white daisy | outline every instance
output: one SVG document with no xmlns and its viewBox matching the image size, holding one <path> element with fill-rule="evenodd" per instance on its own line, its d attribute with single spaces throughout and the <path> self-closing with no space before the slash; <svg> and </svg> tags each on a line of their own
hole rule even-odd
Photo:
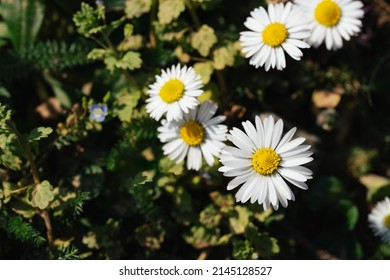
<svg viewBox="0 0 390 280">
<path fill-rule="evenodd" d="M 309 1 L 305 0 L 296 0 L 294 1 L 304 12 L 310 21 L 310 26 L 312 30 L 311 36 L 308 38 L 308 42 L 315 47 L 319 47 L 325 40 L 326 48 L 329 50 L 335 50 L 340 49 L 343 45 L 343 39 L 349 41 L 352 36 L 358 34 L 361 29 L 362 23 L 361 19 L 364 14 L 362 1 L 346 0 L 313 0 Z"/>
<path fill-rule="evenodd" d="M 152 118 L 159 120 L 166 113 L 167 121 L 178 120 L 182 117 L 183 113 L 188 113 L 190 108 L 191 109 L 195 108 L 199 103 L 197 99 L 203 92 L 202 88 L 203 86 L 200 76 L 196 74 L 193 68 L 185 66 L 181 67 L 178 63 L 177 67 L 173 66 L 169 69 L 163 70 L 161 75 L 156 77 L 156 82 L 149 87 L 148 94 L 151 96 L 145 101 L 147 102 L 146 109 Z"/>
<path fill-rule="evenodd" d="M 235 178 L 228 183 L 227 190 L 231 190 L 241 185 L 235 196 L 237 202 L 244 203 L 250 199 L 251 204 L 257 202 L 263 205 L 264 210 L 268 209 L 270 204 L 277 210 L 280 202 L 284 208 L 288 206 L 288 200 L 295 200 L 294 195 L 285 180 L 300 188 L 305 190 L 308 188 L 306 183 L 307 179 L 311 179 L 312 172 L 307 168 L 300 165 L 313 161 L 312 152 L 308 151 L 311 145 L 301 145 L 306 139 L 302 137 L 291 140 L 297 128 L 290 129 L 282 139 L 283 121 L 280 120 L 275 123 L 272 116 L 266 118 L 262 121 L 256 115 L 255 126 L 248 121 L 242 123 L 245 132 L 236 128 L 230 129 L 227 139 L 233 143 L 236 147 L 226 146 L 221 151 L 220 162 L 224 165 L 218 169 L 226 176 Z"/>
<path fill-rule="evenodd" d="M 247 59 L 251 57 L 249 63 L 257 68 L 264 65 L 266 71 L 276 67 L 279 71 L 286 67 L 286 61 L 284 51 L 295 60 L 300 60 L 303 54 L 300 48 L 309 48 L 310 46 L 302 40 L 310 36 L 310 31 L 305 18 L 300 10 L 296 8 L 290 2 L 285 5 L 282 3 L 268 5 L 268 12 L 262 7 L 257 8 L 252 11 L 244 24 L 250 31 L 241 32 L 240 41 Z"/>
<path fill-rule="evenodd" d="M 227 126 L 220 124 L 225 120 L 225 116 L 217 116 L 213 117 L 218 107 L 216 104 L 206 101 L 188 113 L 183 115 L 183 119 L 169 122 L 165 120 L 162 121 L 162 126 L 158 128 L 159 134 L 158 136 L 162 143 L 166 143 L 163 147 L 164 155 L 167 155 L 170 159 L 175 160 L 177 163 L 182 162 L 187 155 L 187 169 L 200 170 L 202 163 L 202 154 L 208 165 L 212 166 L 214 163 L 214 156 L 219 156 L 220 150 L 226 144 L 222 143 L 226 140 Z"/>
<path fill-rule="evenodd" d="M 387 197 L 382 201 L 378 202 L 372 210 L 368 217 L 369 224 L 372 229 L 373 230 L 375 235 L 381 237 L 382 240 L 390 244 L 390 201 L 389 197 Z"/>
</svg>

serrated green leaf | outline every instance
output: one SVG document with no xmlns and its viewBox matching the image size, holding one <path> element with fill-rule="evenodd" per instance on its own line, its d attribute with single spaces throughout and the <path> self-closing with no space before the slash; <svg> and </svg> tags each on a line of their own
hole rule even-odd
<svg viewBox="0 0 390 280">
<path fill-rule="evenodd" d="M 34 190 L 32 193 L 32 202 L 34 206 L 39 208 L 41 209 L 45 209 L 54 198 L 53 189 L 52 185 L 46 180 L 40 183 L 41 184 L 36 185 Z"/>
<path fill-rule="evenodd" d="M 134 70 L 135 69 L 140 68 L 142 64 L 142 60 L 139 53 L 137 52 L 129 51 L 116 63 L 116 67 L 122 69 Z"/>
<path fill-rule="evenodd" d="M 4 134 L 0 134 L 0 149 L 6 149 L 7 146 L 13 142 L 15 138 L 13 133 L 2 133 Z"/>
<path fill-rule="evenodd" d="M 18 49 L 23 48 L 28 46 L 35 41 L 36 38 L 39 31 L 44 18 L 45 6 L 43 0 L 15 0 L 11 1 L 2 1 L 1 6 L 1 14 L 4 21 L 7 26 L 8 30 L 8 34 L 14 48 Z"/>
<path fill-rule="evenodd" d="M 217 42 L 217 38 L 215 34 L 214 29 L 207 25 L 202 25 L 198 31 L 192 35 L 191 40 L 191 46 L 199 52 L 201 56 L 205 57 L 209 55 L 211 47 Z"/>
<path fill-rule="evenodd" d="M 163 24 L 168 24 L 175 19 L 179 17 L 179 16 L 185 9 L 185 4 L 184 0 L 159 0 L 158 13 L 158 18 L 160 23 Z"/>
<path fill-rule="evenodd" d="M 37 127 L 39 128 L 35 128 L 29 133 L 28 138 L 28 139 L 31 143 L 33 141 L 37 141 L 43 138 L 47 138 L 53 131 L 53 129 L 49 127 Z"/>
<path fill-rule="evenodd" d="M 92 7 L 88 4 L 82 1 L 81 6 L 81 10 L 74 14 L 73 20 L 78 29 L 79 33 L 87 37 L 90 37 L 95 34 L 102 31 L 107 26 L 104 24 L 105 14 L 105 5 L 97 5 L 96 9 Z"/>
<path fill-rule="evenodd" d="M 144 14 L 149 12 L 151 8 L 153 0 L 126 0 L 125 7 L 125 13 L 127 18 L 131 19 L 139 17 Z"/>
<path fill-rule="evenodd" d="M 97 60 L 105 58 L 109 53 L 109 51 L 104 49 L 96 48 L 94 48 L 88 53 L 87 58 L 93 60 Z"/>
<path fill-rule="evenodd" d="M 22 161 L 19 157 L 12 154 L 12 153 L 8 151 L 0 155 L 0 164 L 4 165 L 7 169 L 14 170 L 21 170 L 22 165 Z"/>
</svg>

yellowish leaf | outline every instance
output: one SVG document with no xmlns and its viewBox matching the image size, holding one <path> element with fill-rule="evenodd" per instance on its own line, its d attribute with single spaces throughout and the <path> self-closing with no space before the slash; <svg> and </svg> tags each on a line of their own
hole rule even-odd
<svg viewBox="0 0 390 280">
<path fill-rule="evenodd" d="M 210 62 L 202 62 L 194 64 L 194 68 L 195 72 L 200 75 L 202 80 L 204 84 L 207 84 L 210 80 L 212 74 L 214 70 L 213 64 Z"/>
<path fill-rule="evenodd" d="M 214 29 L 207 25 L 202 25 L 198 31 L 192 35 L 191 40 L 191 46 L 199 52 L 201 56 L 205 57 L 209 55 L 211 47 L 217 42 L 217 38 L 215 34 Z"/>
<path fill-rule="evenodd" d="M 125 7 L 125 11 L 126 17 L 130 19 L 140 17 L 141 15 L 149 12 L 151 8 L 152 2 L 152 0 L 126 0 Z"/>
<path fill-rule="evenodd" d="M 190 56 L 190 55 L 184 52 L 181 46 L 179 46 L 175 48 L 174 53 L 179 60 L 180 62 L 185 64 L 189 62 L 191 57 Z"/>
<path fill-rule="evenodd" d="M 220 70 L 224 69 L 227 66 L 232 66 L 234 65 L 236 50 L 235 50 L 233 45 L 231 44 L 226 47 L 219 48 L 214 51 L 213 54 L 214 65 L 215 69 Z"/>
<path fill-rule="evenodd" d="M 344 92 L 344 90 L 340 88 L 336 88 L 332 90 L 315 90 L 312 95 L 312 101 L 315 107 L 318 108 L 334 108 L 338 105 L 341 100 L 341 97 Z"/>
<path fill-rule="evenodd" d="M 159 0 L 158 13 L 158 18 L 160 23 L 163 24 L 168 24 L 174 20 L 174 19 L 178 18 L 181 13 L 185 10 L 185 5 L 184 0 Z"/>
</svg>

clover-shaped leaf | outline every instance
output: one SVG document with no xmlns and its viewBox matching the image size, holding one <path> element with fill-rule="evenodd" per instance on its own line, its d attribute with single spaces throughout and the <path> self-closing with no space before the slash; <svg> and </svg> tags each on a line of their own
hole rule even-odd
<svg viewBox="0 0 390 280">
<path fill-rule="evenodd" d="M 45 209 L 54 198 L 53 189 L 52 185 L 46 180 L 37 185 L 32 193 L 32 202 L 34 206 L 39 208 L 40 209 Z"/>
</svg>

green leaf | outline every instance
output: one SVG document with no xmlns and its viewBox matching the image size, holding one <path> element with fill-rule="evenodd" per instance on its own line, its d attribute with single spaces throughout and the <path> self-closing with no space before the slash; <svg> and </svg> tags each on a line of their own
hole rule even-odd
<svg viewBox="0 0 390 280">
<path fill-rule="evenodd" d="M 32 202 L 34 206 L 39 208 L 41 209 L 45 209 L 54 198 L 53 189 L 52 185 L 46 180 L 35 186 L 35 188 L 32 193 Z"/>
<path fill-rule="evenodd" d="M 4 149 L 3 150 L 7 148 L 7 146 L 13 142 L 15 138 L 13 133 L 8 133 L 5 131 L 4 133 L 0 134 L 0 149 Z"/>
<path fill-rule="evenodd" d="M 211 48 L 217 41 L 217 38 L 215 34 L 214 29 L 207 25 L 202 25 L 198 32 L 194 33 L 191 38 L 191 46 L 195 49 L 204 57 L 208 56 Z"/>
<path fill-rule="evenodd" d="M 126 24 L 124 28 L 124 37 L 128 37 L 132 35 L 133 33 L 134 28 L 133 25 L 129 24 Z"/>
<path fill-rule="evenodd" d="M 374 174 L 366 174 L 368 175 L 363 175 L 359 177 L 359 182 L 367 188 L 367 200 L 371 202 L 374 195 L 374 194 L 378 192 L 381 188 L 388 186 L 390 186 L 390 179 L 386 177 L 381 176 Z"/>
<path fill-rule="evenodd" d="M 47 138 L 53 131 L 53 129 L 49 127 L 37 127 L 39 128 L 35 128 L 29 133 L 28 138 L 28 139 L 30 142 L 37 141 L 43 138 Z"/>
<path fill-rule="evenodd" d="M 184 0 L 159 0 L 158 15 L 159 22 L 162 24 L 168 24 L 175 19 L 179 17 L 179 16 L 185 9 L 185 4 Z"/>
<path fill-rule="evenodd" d="M 137 52 L 129 51 L 118 61 L 117 62 L 115 66 L 118 68 L 126 70 L 126 69 L 131 70 L 133 70 L 141 67 L 142 61 L 142 60 L 139 53 Z"/>
<path fill-rule="evenodd" d="M 17 239 L 23 242 L 27 242 L 36 245 L 34 246 L 38 246 L 46 242 L 46 241 L 39 233 L 36 229 L 32 227 L 29 223 L 25 221 L 19 216 L 14 216 L 12 217 L 8 217 L 6 218 L 6 222 L 4 227 L 6 232 L 13 236 Z"/>
<path fill-rule="evenodd" d="M 139 53 L 131 51 L 129 51 L 120 59 L 118 59 L 111 55 L 105 58 L 104 61 L 108 70 L 112 72 L 116 69 L 133 70 L 137 68 L 141 68 L 142 60 Z"/>
<path fill-rule="evenodd" d="M 252 214 L 246 207 L 243 207 L 239 205 L 235 206 L 235 211 L 231 213 L 231 215 L 229 219 L 229 223 L 233 233 L 238 234 L 243 234 L 245 230 L 249 223 L 249 219 Z"/>
<path fill-rule="evenodd" d="M 87 58 L 91 60 L 98 60 L 103 59 L 109 55 L 109 51 L 105 49 L 95 48 L 88 53 Z"/>
<path fill-rule="evenodd" d="M 9 37 L 15 49 L 19 49 L 27 46 L 34 42 L 40 29 L 42 23 L 44 18 L 45 6 L 43 0 L 13 0 L 11 1 L 2 1 L 1 6 L 1 14 L 6 25 L 7 25 L 9 33 Z"/>
<path fill-rule="evenodd" d="M 147 13 L 150 11 L 152 4 L 153 0 L 126 0 L 125 7 L 125 13 L 127 18 L 131 19 L 139 17 L 143 14 Z"/>
<path fill-rule="evenodd" d="M 63 86 L 61 82 L 53 78 L 48 75 L 44 75 L 44 77 L 47 82 L 51 87 L 56 97 L 57 97 L 63 107 L 64 106 L 65 108 L 69 108 L 73 105 L 72 104 L 71 100 L 68 94 L 63 88 Z"/>
<path fill-rule="evenodd" d="M 86 37 L 90 37 L 95 34 L 103 31 L 106 26 L 104 23 L 105 15 L 105 5 L 98 5 L 96 9 L 95 9 L 86 3 L 82 2 L 81 5 L 81 10 L 76 13 L 73 17 L 73 21 L 78 28 L 78 32 Z"/>
<path fill-rule="evenodd" d="M 258 258 L 258 254 L 256 253 L 254 248 L 253 248 L 248 240 L 241 240 L 233 242 L 233 257 L 234 259 L 243 260 L 253 260 Z"/>
<path fill-rule="evenodd" d="M 141 96 L 141 92 L 139 91 L 129 92 L 125 89 L 124 88 L 116 97 L 115 107 L 114 109 L 117 115 L 122 122 L 130 122 L 132 118 L 133 109 L 136 107 Z"/>
<path fill-rule="evenodd" d="M 10 151 L 6 151 L 5 153 L 0 155 L 0 164 L 4 165 L 7 169 L 14 170 L 21 170 L 22 164 L 22 160 L 17 156 L 13 155 Z"/>
<path fill-rule="evenodd" d="M 359 211 L 356 205 L 355 205 L 349 200 L 341 200 L 339 203 L 339 204 L 343 210 L 345 216 L 347 229 L 350 231 L 354 229 L 358 221 L 359 215 Z"/>
<path fill-rule="evenodd" d="M 161 173 L 166 174 L 173 174 L 177 176 L 183 173 L 184 169 L 184 161 L 179 163 L 177 163 L 167 157 L 163 157 L 159 162 L 159 169 Z"/>
</svg>

